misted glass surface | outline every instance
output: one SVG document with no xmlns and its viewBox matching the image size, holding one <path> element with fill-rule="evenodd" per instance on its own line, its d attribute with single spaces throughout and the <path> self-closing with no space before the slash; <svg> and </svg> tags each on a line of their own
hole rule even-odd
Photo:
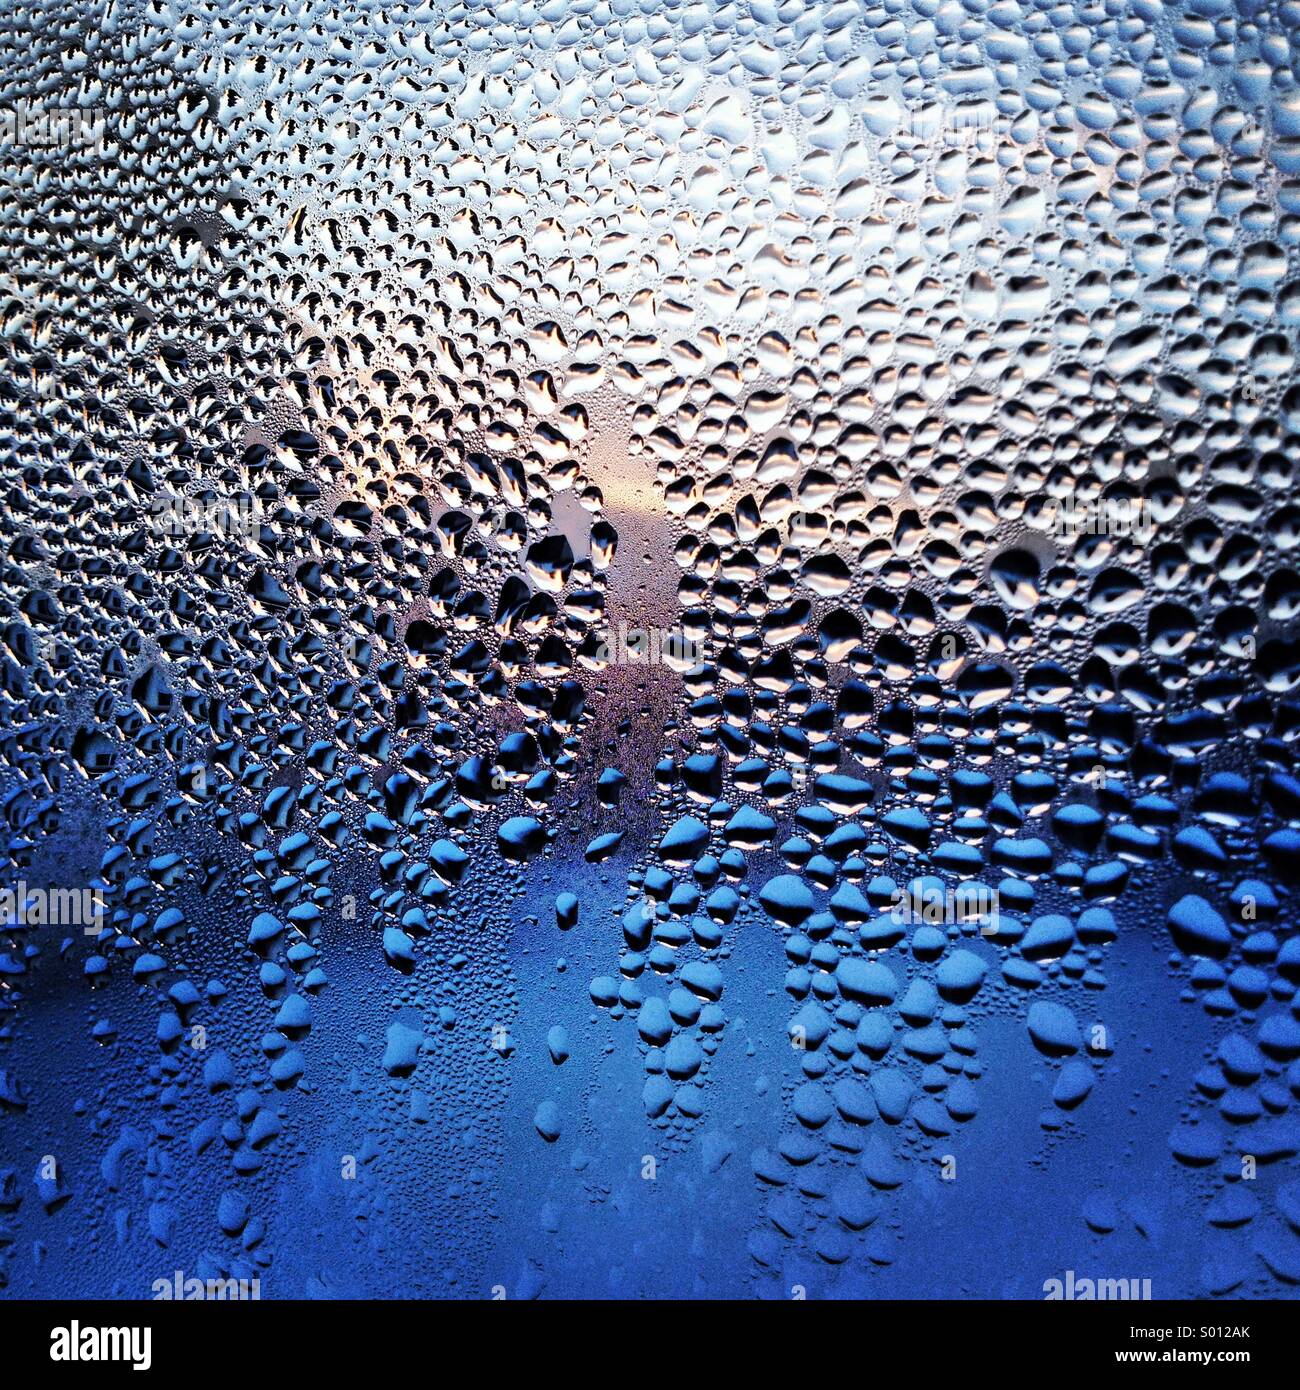
<svg viewBox="0 0 1300 1390">
<path fill-rule="evenodd" d="M 1300 1284 L 1299 642 L 1300 6 L 1295 0 L 569 2 L 347 6 L 103 1 L 12 7 L 0 21 L 0 810 L 0 1285 L 9 1295 L 160 1298 L 230 1280 L 243 1297 L 1079 1297 L 1080 1281 L 1122 1281 L 1129 1297 L 1283 1298 Z"/>
</svg>

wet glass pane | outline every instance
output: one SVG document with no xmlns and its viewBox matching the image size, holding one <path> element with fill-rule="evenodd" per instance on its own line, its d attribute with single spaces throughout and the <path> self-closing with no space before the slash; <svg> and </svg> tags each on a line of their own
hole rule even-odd
<svg viewBox="0 0 1300 1390">
<path fill-rule="evenodd" d="M 998 0 L 553 0 L 375 6 L 111 0 L 5 8 L 0 76 L 0 810 L 0 1284 L 10 1295 L 157 1298 L 226 1282 L 248 1297 L 1074 1297 L 1078 1280 L 1111 1280 L 1116 1297 L 1278 1297 L 1300 1281 L 1300 781 L 1298 777 L 1300 4 Z"/>
</svg>

